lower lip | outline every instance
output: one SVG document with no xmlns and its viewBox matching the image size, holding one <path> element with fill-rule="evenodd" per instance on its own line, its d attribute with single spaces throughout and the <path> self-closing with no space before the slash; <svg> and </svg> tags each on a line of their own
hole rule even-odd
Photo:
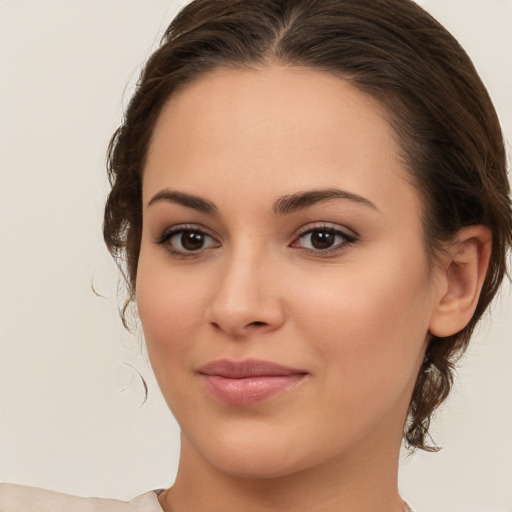
<svg viewBox="0 0 512 512">
<path fill-rule="evenodd" d="M 277 395 L 290 390 L 303 381 L 306 376 L 305 374 L 292 374 L 294 375 L 276 376 L 259 376 L 244 378 L 227 378 L 214 375 L 201 375 L 206 384 L 206 388 L 217 398 L 230 405 L 246 406 L 258 403 Z"/>
</svg>

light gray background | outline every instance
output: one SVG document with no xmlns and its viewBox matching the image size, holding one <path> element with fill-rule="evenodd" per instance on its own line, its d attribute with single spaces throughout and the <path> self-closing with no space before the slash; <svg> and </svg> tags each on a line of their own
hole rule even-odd
<svg viewBox="0 0 512 512">
<path fill-rule="evenodd" d="M 178 453 L 178 430 L 154 383 L 141 346 L 141 335 L 130 336 L 122 330 L 117 314 L 117 273 L 101 242 L 101 217 L 106 188 L 104 157 L 106 145 L 119 120 L 142 63 L 183 0 L 0 0 L 0 447 L 0 480 L 44 487 L 86 496 L 93 495 L 126 499 L 146 490 L 169 485 L 175 473 Z M 494 306 L 494 321 L 483 325 L 463 363 L 454 393 L 435 423 L 434 438 L 446 448 L 439 454 L 419 454 L 410 459 L 404 457 L 401 478 L 402 493 L 421 512 L 512 512 L 512 371 L 512 301 L 509 289 Z M 512 0 L 423 0 L 421 4 L 449 28 L 465 46 L 487 84 L 502 119 L 508 141 L 512 141 Z M 142 384 L 130 365 L 139 369 L 149 382 L 150 392 L 147 404 L 139 408 L 143 395 Z M 91 292 L 91 283 L 104 298 L 98 298 Z"/>
</svg>

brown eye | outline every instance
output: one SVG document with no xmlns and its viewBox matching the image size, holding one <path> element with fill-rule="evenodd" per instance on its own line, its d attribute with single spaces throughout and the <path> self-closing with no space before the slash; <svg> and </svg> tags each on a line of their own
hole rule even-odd
<svg viewBox="0 0 512 512">
<path fill-rule="evenodd" d="M 322 231 L 318 231 L 310 233 L 310 243 L 312 247 L 316 249 L 323 250 L 330 248 L 336 241 L 336 235 L 333 231 L 329 230 Z"/>
<path fill-rule="evenodd" d="M 202 249 L 205 242 L 206 235 L 204 233 L 191 231 L 184 231 L 179 236 L 181 245 L 185 250 L 190 251 L 196 251 Z"/>
<path fill-rule="evenodd" d="M 156 240 L 156 243 L 165 247 L 171 254 L 178 256 L 197 255 L 210 248 L 220 247 L 220 245 L 212 236 L 199 229 L 188 229 L 183 227 L 170 230 L 163 234 L 160 238 Z"/>
<path fill-rule="evenodd" d="M 294 247 L 305 249 L 311 252 L 327 253 L 341 249 L 345 246 L 356 241 L 356 237 L 339 229 L 327 227 L 321 227 L 308 230 L 298 237 L 298 239 L 291 245 Z"/>
</svg>

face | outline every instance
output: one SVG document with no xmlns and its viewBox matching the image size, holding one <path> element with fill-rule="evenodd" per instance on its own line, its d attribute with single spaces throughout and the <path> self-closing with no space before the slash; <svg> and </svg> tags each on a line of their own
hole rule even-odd
<svg viewBox="0 0 512 512">
<path fill-rule="evenodd" d="M 136 287 L 138 308 L 152 365 L 165 399 L 182 427 L 185 454 L 231 475 L 273 477 L 353 459 L 355 455 L 399 445 L 405 416 L 425 347 L 436 294 L 424 249 L 421 226 L 421 205 L 417 191 L 410 184 L 393 133 L 377 103 L 339 78 L 310 69 L 273 67 L 256 70 L 219 70 L 200 79 L 173 97 L 163 110 L 154 131 L 143 176 L 143 232 Z"/>
</svg>

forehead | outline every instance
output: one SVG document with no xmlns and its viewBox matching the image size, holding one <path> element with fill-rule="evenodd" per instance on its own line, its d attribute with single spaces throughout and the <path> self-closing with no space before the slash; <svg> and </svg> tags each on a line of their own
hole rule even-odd
<svg viewBox="0 0 512 512">
<path fill-rule="evenodd" d="M 269 197 L 308 188 L 341 187 L 355 193 L 370 195 L 372 202 L 380 203 L 379 196 L 394 195 L 398 186 L 408 186 L 403 178 L 407 175 L 399 156 L 399 149 L 392 129 L 380 104 L 345 81 L 328 73 L 307 68 L 274 66 L 260 69 L 241 70 L 221 69 L 206 75 L 174 95 L 164 108 L 155 127 L 144 172 L 143 191 L 146 198 L 160 187 L 195 188 L 189 192 L 213 194 L 217 189 L 237 187 L 237 191 L 253 199 L 255 190 L 266 190 Z"/>
</svg>

